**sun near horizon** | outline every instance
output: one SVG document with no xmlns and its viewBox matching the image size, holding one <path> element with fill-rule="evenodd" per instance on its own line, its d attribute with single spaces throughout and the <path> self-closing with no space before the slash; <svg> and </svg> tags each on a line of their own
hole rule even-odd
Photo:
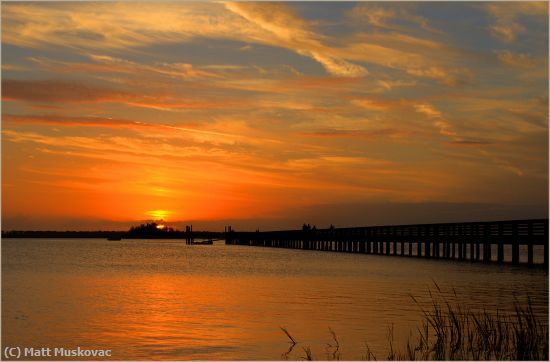
<svg viewBox="0 0 550 362">
<path fill-rule="evenodd" d="M 501 218 L 548 217 L 548 4 L 544 2 L 407 3 L 347 2 L 342 3 L 250 2 L 111 3 L 69 2 L 52 3 L 12 2 L 2 3 L 2 229 L 74 229 L 123 228 L 141 220 L 195 221 L 207 228 L 231 224 L 244 227 L 296 227 L 305 222 L 343 226 L 393 222 Z"/>
</svg>

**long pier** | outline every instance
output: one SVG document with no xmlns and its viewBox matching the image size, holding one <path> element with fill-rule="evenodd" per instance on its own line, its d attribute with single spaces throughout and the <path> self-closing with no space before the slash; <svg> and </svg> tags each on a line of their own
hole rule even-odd
<svg viewBox="0 0 550 362">
<path fill-rule="evenodd" d="M 259 232 L 236 232 L 230 226 L 226 228 L 225 243 L 231 245 L 243 245 L 354 253 L 416 257 L 441 259 L 491 262 L 496 251 L 496 262 L 501 263 L 523 264 L 534 265 L 534 246 L 543 246 L 543 265 L 548 266 L 548 219 L 531 219 L 529 220 L 520 220 L 485 222 L 473 222 L 380 226 L 319 229 L 306 228 L 298 230 Z M 527 249 L 527 260 L 520 260 L 520 249 Z M 511 260 L 505 260 L 505 248 L 511 249 Z"/>
</svg>

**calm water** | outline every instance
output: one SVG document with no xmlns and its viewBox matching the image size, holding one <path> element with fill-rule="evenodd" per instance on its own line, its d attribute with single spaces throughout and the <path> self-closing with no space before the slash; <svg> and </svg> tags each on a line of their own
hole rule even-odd
<svg viewBox="0 0 550 362">
<path fill-rule="evenodd" d="M 292 360 L 305 356 L 302 347 L 310 346 L 315 359 L 326 359 L 327 343 L 331 342 L 329 327 L 338 334 L 342 359 L 361 359 L 366 353 L 365 342 L 383 360 L 386 354 L 388 329 L 393 323 L 396 345 L 401 346 L 421 321 L 419 307 L 412 302 L 411 295 L 419 298 L 421 303 L 428 303 L 427 291 L 436 281 L 451 300 L 454 287 L 459 302 L 478 308 L 511 310 L 515 299 L 523 302 L 528 294 L 533 299 L 536 312 L 548 319 L 548 273 L 540 269 L 406 258 L 224 245 L 222 241 L 212 246 L 188 246 L 177 240 L 136 240 L 108 241 L 99 239 L 2 239 L 2 341 L 4 346 L 112 349 L 113 359 L 281 359 L 289 347 L 288 339 L 278 327 L 283 326 L 300 342 L 289 355 Z"/>
</svg>

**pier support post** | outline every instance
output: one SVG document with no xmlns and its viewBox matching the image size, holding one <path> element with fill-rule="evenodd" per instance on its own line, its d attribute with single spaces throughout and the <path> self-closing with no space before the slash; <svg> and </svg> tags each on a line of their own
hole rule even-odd
<svg viewBox="0 0 550 362">
<path fill-rule="evenodd" d="M 409 241 L 408 246 L 408 255 L 411 256 L 412 256 L 412 249 L 413 249 L 412 245 L 412 241 Z"/>
<path fill-rule="evenodd" d="M 393 241 L 393 255 L 397 255 L 397 241 Z"/>
<path fill-rule="evenodd" d="M 548 240 L 545 240 L 543 246 L 543 259 L 544 267 L 545 265 L 547 269 L 548 267 Z"/>
<path fill-rule="evenodd" d="M 498 263 L 503 263 L 504 259 L 504 245 L 502 240 L 499 240 L 497 248 L 497 255 Z"/>
<path fill-rule="evenodd" d="M 386 248 L 385 253 L 386 255 L 390 255 L 390 241 L 386 241 L 386 246 L 385 246 Z"/>
<path fill-rule="evenodd" d="M 485 241 L 484 243 L 483 252 L 483 262 L 489 262 L 491 258 L 491 245 L 489 241 Z"/>
<path fill-rule="evenodd" d="M 428 238 L 425 243 L 425 248 L 424 255 L 426 258 L 430 258 L 431 256 L 431 244 Z"/>
<path fill-rule="evenodd" d="M 404 256 L 405 254 L 405 243 L 402 239 L 401 244 L 401 254 L 399 255 Z"/>
<path fill-rule="evenodd" d="M 529 236 L 529 240 L 527 240 L 527 264 L 530 266 L 534 265 L 533 264 L 533 238 L 532 240 L 533 234 L 533 224 L 529 222 L 528 230 Z"/>
<path fill-rule="evenodd" d="M 422 244 L 419 240 L 417 243 L 417 257 L 421 257 L 422 255 L 422 250 L 421 246 Z"/>
<path fill-rule="evenodd" d="M 516 240 L 514 240 L 512 244 L 512 264 L 519 264 L 519 242 Z"/>
</svg>

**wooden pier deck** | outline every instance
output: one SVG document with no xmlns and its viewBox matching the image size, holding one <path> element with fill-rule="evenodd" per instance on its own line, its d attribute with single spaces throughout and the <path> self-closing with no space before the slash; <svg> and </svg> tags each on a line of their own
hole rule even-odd
<svg viewBox="0 0 550 362">
<path fill-rule="evenodd" d="M 494 258 L 497 263 L 509 262 L 516 264 L 535 265 L 534 251 L 535 245 L 543 250 L 543 265 L 548 266 L 548 219 L 533 219 L 529 220 L 520 220 L 485 222 L 471 222 L 361 227 L 258 232 L 237 232 L 228 227 L 225 234 L 225 243 L 231 245 L 244 245 L 326 251 L 431 258 L 491 262 Z M 520 249 L 527 249 L 527 257 L 520 261 Z M 507 255 L 511 254 L 511 260 L 505 260 L 505 248 L 511 249 Z M 496 252 L 496 258 L 492 257 Z"/>
</svg>

